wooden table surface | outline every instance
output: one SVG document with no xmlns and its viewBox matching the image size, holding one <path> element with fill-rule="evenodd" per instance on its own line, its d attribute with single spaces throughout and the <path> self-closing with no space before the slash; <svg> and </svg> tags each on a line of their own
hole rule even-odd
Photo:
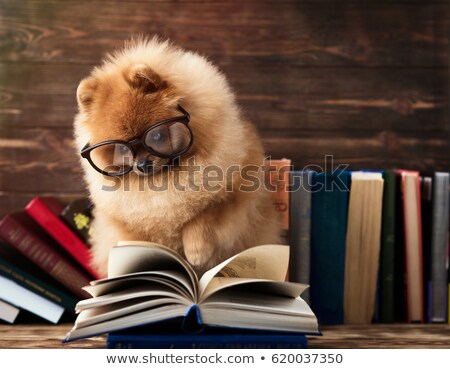
<svg viewBox="0 0 450 369">
<path fill-rule="evenodd" d="M 309 337 L 310 347 L 323 349 L 328 348 L 450 348 L 450 324 L 426 324 L 420 325 L 396 324 L 394 325 L 337 326 L 322 327 L 323 337 Z M 38 325 L 24 324 L 12 325 L 0 324 L 0 348 L 61 348 L 65 349 L 76 348 L 105 348 L 105 336 L 96 337 L 63 344 L 62 339 L 71 328 L 71 324 L 63 324 L 55 326 L 49 325 Z"/>
</svg>

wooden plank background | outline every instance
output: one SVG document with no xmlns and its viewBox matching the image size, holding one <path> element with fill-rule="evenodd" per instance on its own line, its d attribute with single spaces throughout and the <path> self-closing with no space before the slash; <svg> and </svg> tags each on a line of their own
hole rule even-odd
<svg viewBox="0 0 450 369">
<path fill-rule="evenodd" d="M 298 170 L 309 164 L 324 166 L 325 155 L 333 155 L 335 165 L 346 163 L 353 169 L 407 168 L 425 171 L 449 170 L 449 1 L 408 0 L 362 1 L 339 0 L 257 1 L 114 1 L 0 0 L 0 215 L 20 209 L 37 194 L 55 195 L 69 201 L 83 194 L 84 186 L 72 137 L 72 122 L 76 109 L 75 93 L 78 83 L 107 52 L 121 46 L 124 40 L 135 34 L 157 34 L 168 37 L 182 46 L 205 54 L 226 73 L 248 118 L 256 124 L 263 138 L 267 153 L 273 157 L 290 157 Z"/>
</svg>

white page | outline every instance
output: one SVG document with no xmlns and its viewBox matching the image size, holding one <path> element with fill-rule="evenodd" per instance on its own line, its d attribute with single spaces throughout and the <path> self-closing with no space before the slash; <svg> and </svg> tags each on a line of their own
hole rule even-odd
<svg viewBox="0 0 450 369">
<path fill-rule="evenodd" d="M 237 327 L 242 328 L 276 330 L 291 332 L 318 333 L 318 322 L 314 315 L 310 316 L 302 316 L 282 314 L 276 314 L 251 310 L 238 310 L 223 308 L 215 308 L 211 307 L 203 310 L 200 308 L 203 323 L 213 326 Z"/>
<path fill-rule="evenodd" d="M 286 297 L 296 298 L 309 286 L 301 284 L 289 282 L 284 282 L 268 280 L 247 278 L 237 278 L 215 277 L 208 285 L 201 298 L 200 303 L 201 303 L 214 294 L 225 289 L 233 290 L 237 287 L 247 291 L 250 297 L 253 290 L 260 292 L 263 288 L 266 295 L 275 294 L 282 295 Z"/>
<path fill-rule="evenodd" d="M 176 270 L 186 273 L 191 281 L 196 296 L 198 279 L 193 269 L 183 258 L 170 248 L 153 243 L 141 241 L 122 241 L 110 251 L 108 266 L 108 278 L 112 278 L 131 273 L 142 272 L 153 270 Z"/>
<path fill-rule="evenodd" d="M 153 276 L 147 272 L 142 272 L 140 273 L 135 273 L 102 281 L 102 283 L 97 284 L 93 284 L 83 287 L 83 289 L 94 297 L 96 297 L 113 292 L 127 291 L 133 287 L 142 286 L 143 288 L 157 286 L 160 284 L 170 288 L 182 296 L 193 301 L 192 291 L 187 291 L 178 283 L 174 283 L 174 280 L 160 278 Z"/>
<path fill-rule="evenodd" d="M 173 305 L 171 306 L 163 306 L 163 307 L 141 312 L 105 322 L 77 329 L 78 328 L 73 328 L 66 337 L 65 340 L 72 340 L 101 334 L 109 332 L 156 322 L 163 320 L 184 316 L 186 312 L 186 306 L 182 305 Z"/>
<path fill-rule="evenodd" d="M 209 308 L 226 308 L 239 310 L 249 310 L 282 314 L 304 316 L 315 316 L 311 309 L 305 301 L 299 297 L 295 299 L 291 298 L 286 298 L 279 296 L 260 294 L 252 294 L 250 297 L 245 291 L 235 292 L 228 294 L 228 290 L 225 290 L 211 296 L 211 297 L 201 304 L 201 310 Z"/>
<path fill-rule="evenodd" d="M 289 262 L 289 246 L 283 245 L 263 245 L 250 248 L 226 260 L 203 275 L 199 282 L 199 290 L 201 295 L 213 278 L 219 273 L 225 277 L 229 277 L 229 282 L 223 281 L 220 283 L 235 283 L 232 279 L 240 278 L 257 279 L 261 279 L 279 281 L 284 281 L 286 276 Z M 211 287 L 207 289 L 211 292 Z"/>
<path fill-rule="evenodd" d="M 76 326 L 80 328 L 90 325 L 98 324 L 105 321 L 132 314 L 139 311 L 146 310 L 159 306 L 180 303 L 176 299 L 170 298 L 157 298 L 150 300 L 148 298 L 137 299 L 133 299 L 133 304 L 131 305 L 126 301 L 113 304 L 109 304 L 98 308 L 92 308 L 87 310 L 81 311 L 77 319 Z"/>
<path fill-rule="evenodd" d="M 130 306 L 133 302 L 132 299 L 147 297 L 162 297 L 160 298 L 169 297 L 175 299 L 180 303 L 189 306 L 193 302 L 167 288 L 161 286 L 157 288 L 139 287 L 129 289 L 125 291 L 114 292 L 109 294 L 93 298 L 80 301 L 76 307 L 77 312 L 91 308 L 98 307 L 123 301 L 130 301 Z"/>
</svg>

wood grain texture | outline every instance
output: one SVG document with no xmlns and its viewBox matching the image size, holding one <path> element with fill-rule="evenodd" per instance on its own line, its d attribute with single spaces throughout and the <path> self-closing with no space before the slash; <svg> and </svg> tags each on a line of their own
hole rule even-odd
<svg viewBox="0 0 450 369">
<path fill-rule="evenodd" d="M 349 169 L 405 168 L 428 171 L 439 170 L 448 171 L 450 145 L 448 67 L 449 48 L 448 25 L 449 10 L 447 1 L 404 0 L 364 1 L 345 0 L 217 1 L 134 0 L 129 2 L 112 1 L 0 0 L 0 216 L 20 209 L 35 195 L 48 193 L 69 201 L 85 192 L 77 152 L 73 147 L 72 124 L 76 108 L 75 93 L 78 83 L 106 53 L 119 46 L 133 33 L 160 34 L 171 38 L 182 46 L 209 56 L 229 78 L 247 118 L 258 126 L 267 154 L 275 158 L 290 157 L 298 170 L 309 164 L 324 167 L 325 155 L 334 155 L 334 167 L 341 163 L 350 164 Z"/>
<path fill-rule="evenodd" d="M 323 337 L 309 337 L 309 346 L 313 349 L 375 348 L 450 348 L 450 325 L 446 324 L 420 325 L 404 325 L 395 324 L 389 325 L 347 326 L 332 326 L 322 327 Z M 56 348 L 60 349 L 83 348 L 106 348 L 106 336 L 100 336 L 68 343 L 61 342 L 65 335 L 71 328 L 72 324 L 63 324 L 55 326 L 47 325 L 0 325 L 0 348 Z"/>
<path fill-rule="evenodd" d="M 370 169 L 403 167 L 407 161 L 409 168 L 424 170 L 436 169 L 444 170 L 448 162 L 447 152 L 448 138 L 439 131 L 423 132 L 419 138 L 415 132 L 407 131 L 391 132 L 386 130 L 380 131 L 310 131 L 301 132 L 299 136 L 291 136 L 289 131 L 281 130 L 276 132 L 262 132 L 263 142 L 267 155 L 276 158 L 284 156 L 290 157 L 296 168 L 312 165 L 318 166 L 324 170 L 326 156 L 333 156 L 333 163 L 328 165 L 328 170 L 336 168 L 340 164 L 349 164 L 351 169 Z M 7 142 L 0 149 L 0 172 L 12 177 L 14 181 L 0 181 L 0 192 L 13 193 L 36 193 L 62 192 L 68 194 L 77 194 L 82 192 L 85 187 L 79 164 L 79 154 L 75 151 L 71 128 L 55 130 L 49 128 L 31 129 L 23 130 L 0 130 L 0 142 Z M 428 153 L 424 157 L 423 152 Z"/>
<path fill-rule="evenodd" d="M 104 54 L 121 45 L 124 39 L 133 34 L 158 34 L 175 40 L 184 47 L 204 53 L 217 62 L 230 62 L 237 64 L 259 61 L 301 65 L 334 65 L 392 66 L 417 65 L 425 66 L 448 65 L 448 48 L 447 35 L 449 10 L 447 5 L 423 1 L 419 4 L 407 2 L 349 2 L 345 1 L 319 2 L 245 2 L 182 2 L 154 2 L 130 1 L 125 4 L 116 2 L 4 1 L 0 22 L 0 61 L 97 63 Z"/>
<path fill-rule="evenodd" d="M 236 64 L 220 66 L 235 90 L 246 115 L 262 132 L 266 130 L 287 131 L 323 130 L 334 131 L 367 130 L 377 131 L 384 129 L 396 131 L 425 131 L 438 130 L 448 132 L 448 85 L 444 82 L 448 76 L 448 69 L 436 68 L 432 70 L 419 68 L 396 69 L 388 68 L 365 69 L 357 68 L 307 68 L 289 65 L 282 67 L 271 63 L 248 66 Z M 76 109 L 75 93 L 79 81 L 88 75 L 90 67 L 82 65 L 58 65 L 0 64 L 0 127 L 10 128 L 41 127 L 71 127 Z"/>
<path fill-rule="evenodd" d="M 382 325 L 375 324 L 363 326 L 328 326 L 323 328 L 323 337 L 309 337 L 310 348 L 324 349 L 333 348 L 349 349 L 358 348 L 378 348 L 391 349 L 414 348 L 450 348 L 450 325 L 446 324 L 431 325 L 421 324 L 414 325 L 410 324 L 400 324 Z"/>
</svg>

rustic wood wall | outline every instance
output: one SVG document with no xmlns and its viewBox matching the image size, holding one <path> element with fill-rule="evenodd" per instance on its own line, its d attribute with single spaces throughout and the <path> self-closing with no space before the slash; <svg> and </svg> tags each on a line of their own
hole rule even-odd
<svg viewBox="0 0 450 369">
<path fill-rule="evenodd" d="M 219 1 L 114 1 L 0 0 L 0 215 L 20 209 L 36 194 L 53 194 L 68 200 L 81 195 L 84 189 L 76 154 L 72 147 L 72 119 L 76 111 L 75 91 L 78 83 L 105 53 L 119 46 L 132 34 L 158 34 L 169 37 L 184 47 L 209 56 L 228 76 L 248 117 L 259 127 L 268 155 L 291 157 L 297 169 L 309 164 L 323 165 L 325 155 L 334 155 L 334 164 L 349 163 L 351 169 L 401 167 L 422 170 L 449 170 L 449 6 L 447 0 L 377 0 Z"/>
</svg>

